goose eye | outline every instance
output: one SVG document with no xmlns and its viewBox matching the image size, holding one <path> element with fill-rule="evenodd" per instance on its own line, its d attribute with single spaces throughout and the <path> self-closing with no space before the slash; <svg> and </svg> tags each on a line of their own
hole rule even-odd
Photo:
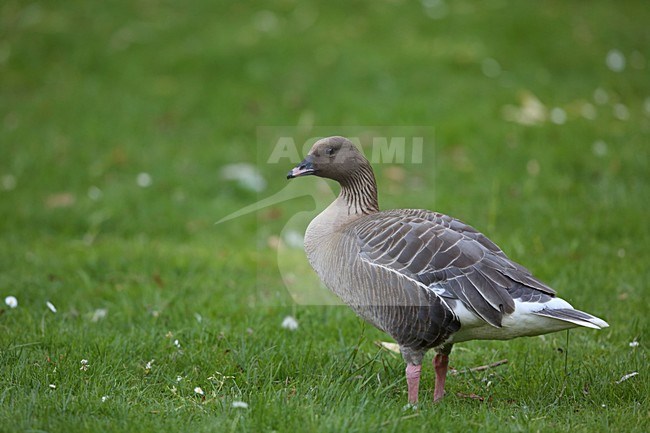
<svg viewBox="0 0 650 433">
<path fill-rule="evenodd" d="M 335 153 L 335 149 L 331 147 L 329 147 L 325 149 L 325 151 L 326 155 L 331 156 Z"/>
</svg>

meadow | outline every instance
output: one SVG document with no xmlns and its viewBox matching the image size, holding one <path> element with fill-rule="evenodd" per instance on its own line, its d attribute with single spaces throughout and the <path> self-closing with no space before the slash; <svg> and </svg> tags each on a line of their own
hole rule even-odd
<svg viewBox="0 0 650 433">
<path fill-rule="evenodd" d="M 648 351 L 650 264 L 650 9 L 643 2 L 392 1 L 324 2 L 283 0 L 276 3 L 223 1 L 5 1 L 0 6 L 0 432 L 191 432 L 236 431 L 362 432 L 366 431 L 645 432 L 650 430 Z M 270 161 L 276 133 L 291 137 L 301 146 L 317 135 L 424 135 L 421 159 L 376 161 L 381 208 L 427 208 L 450 214 L 478 228 L 575 306 L 610 322 L 604 331 L 579 330 L 505 342 L 467 342 L 453 348 L 445 400 L 433 405 L 433 369 L 427 356 L 418 410 L 404 410 L 406 387 L 402 357 L 377 345 L 389 338 L 363 322 L 344 306 L 327 305 L 295 239 L 304 220 L 286 230 L 295 215 L 309 216 L 336 188 L 309 178 L 286 181 L 291 158 Z M 216 221 L 273 196 L 282 198 L 227 221 Z M 310 290 L 306 302 L 296 302 L 290 285 Z M 466 370 L 504 359 L 509 362 L 483 371 Z"/>
</svg>

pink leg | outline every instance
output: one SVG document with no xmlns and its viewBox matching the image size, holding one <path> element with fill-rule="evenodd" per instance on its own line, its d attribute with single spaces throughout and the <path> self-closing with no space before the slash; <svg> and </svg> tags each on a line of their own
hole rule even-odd
<svg viewBox="0 0 650 433">
<path fill-rule="evenodd" d="M 438 401 L 442 399 L 444 395 L 444 388 L 448 365 L 448 355 L 440 354 L 436 354 L 434 361 L 434 366 L 436 375 L 434 393 L 434 402 Z"/>
<path fill-rule="evenodd" d="M 408 399 L 409 403 L 414 404 L 418 403 L 418 397 L 419 385 L 421 369 L 421 365 L 415 365 L 408 363 L 406 369 L 406 375 L 408 390 Z"/>
</svg>

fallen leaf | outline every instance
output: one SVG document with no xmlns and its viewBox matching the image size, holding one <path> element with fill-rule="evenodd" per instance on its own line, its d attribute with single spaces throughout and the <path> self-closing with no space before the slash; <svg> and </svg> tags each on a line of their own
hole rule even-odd
<svg viewBox="0 0 650 433">
<path fill-rule="evenodd" d="M 520 106 L 508 105 L 504 106 L 502 112 L 504 119 L 524 125 L 529 126 L 540 124 L 546 122 L 548 115 L 548 110 L 540 100 L 533 94 L 529 92 L 523 92 L 520 97 Z"/>
<path fill-rule="evenodd" d="M 393 182 L 402 183 L 406 177 L 404 169 L 398 166 L 389 166 L 383 170 L 384 176 Z"/>
<path fill-rule="evenodd" d="M 395 343 L 389 342 L 379 341 L 374 342 L 380 347 L 381 347 L 389 351 L 399 354 L 401 353 L 400 350 L 399 345 Z"/>
<path fill-rule="evenodd" d="M 72 206 L 76 201 L 75 197 L 72 193 L 66 192 L 61 193 L 52 194 L 47 197 L 45 203 L 46 207 L 50 209 L 59 208 L 64 208 Z"/>
<path fill-rule="evenodd" d="M 272 207 L 260 213 L 260 217 L 261 219 L 266 221 L 271 220 L 276 220 L 282 217 L 283 213 L 281 209 L 277 207 Z"/>
<path fill-rule="evenodd" d="M 619 379 L 619 380 L 614 383 L 619 384 L 629 379 L 638 375 L 639 373 L 635 371 L 628 374 L 626 374 Z"/>
<path fill-rule="evenodd" d="M 277 249 L 280 243 L 280 237 L 276 235 L 271 235 L 267 240 L 267 245 L 272 249 Z"/>
</svg>

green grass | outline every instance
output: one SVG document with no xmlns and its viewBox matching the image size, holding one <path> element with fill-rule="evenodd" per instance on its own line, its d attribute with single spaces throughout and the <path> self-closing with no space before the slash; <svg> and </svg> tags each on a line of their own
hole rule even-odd
<svg viewBox="0 0 650 433">
<path fill-rule="evenodd" d="M 410 431 L 649 431 L 648 335 L 650 144 L 650 9 L 642 2 L 446 2 L 429 10 L 419 2 L 237 2 L 75 1 L 27 2 L 8 0 L 0 4 L 0 297 L 16 295 L 20 306 L 0 309 L 0 431 Z M 471 342 L 455 347 L 450 364 L 459 370 L 508 358 L 509 364 L 484 372 L 449 377 L 444 403 L 432 405 L 433 375 L 427 360 L 418 411 L 402 411 L 406 398 L 403 360 L 373 344 L 386 336 L 360 321 L 346 307 L 294 305 L 278 272 L 277 252 L 267 244 L 294 214 L 314 208 L 308 199 L 297 199 L 215 226 L 214 221 L 283 188 L 289 164 L 264 164 L 271 144 L 258 137 L 258 126 L 300 126 L 296 135 L 335 134 L 349 126 L 378 125 L 385 131 L 419 125 L 435 127 L 435 147 L 426 147 L 423 164 L 405 164 L 405 182 L 389 181 L 390 165 L 377 165 L 382 208 L 425 207 L 454 215 L 479 228 L 576 306 L 606 319 L 612 327 L 600 332 L 572 330 L 567 351 L 565 333 L 508 342 Z M 503 106 L 519 105 L 523 92 L 536 95 L 546 106 L 565 109 L 567 123 L 526 126 L 503 119 Z M 260 195 L 220 178 L 221 166 L 238 162 L 255 163 L 269 185 Z M 604 62 L 611 49 L 619 49 L 628 62 L 623 72 L 611 71 Z M 495 58 L 503 71 L 492 79 L 481 72 L 485 58 Z M 294 333 L 279 325 L 289 313 L 300 321 Z M 593 121 L 579 115 L 585 101 L 596 109 Z M 143 172 L 151 175 L 150 187 L 138 187 L 136 177 Z M 609 99 L 600 105 L 593 100 L 597 87 L 605 91 Z M 613 115 L 617 103 L 629 109 L 625 120 Z M 315 188 L 315 179 L 300 179 L 305 192 Z M 97 309 L 106 309 L 106 318 L 92 321 Z M 232 408 L 233 401 L 247 401 L 249 409 Z M 46 300 L 57 306 L 57 314 L 46 309 Z M 640 373 L 617 385 L 623 374 Z M 463 396 L 481 395 L 483 402 Z"/>
</svg>

